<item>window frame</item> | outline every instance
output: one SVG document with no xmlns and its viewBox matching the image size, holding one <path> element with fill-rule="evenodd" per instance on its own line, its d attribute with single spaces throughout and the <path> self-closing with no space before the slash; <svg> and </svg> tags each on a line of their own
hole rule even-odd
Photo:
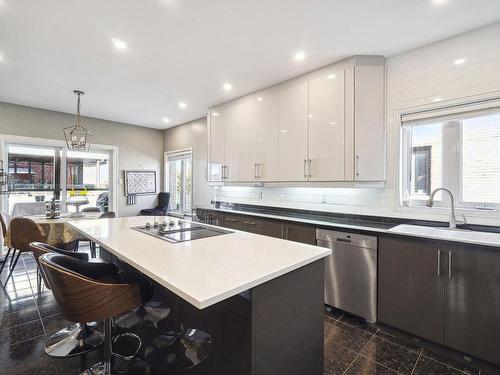
<svg viewBox="0 0 500 375">
<path fill-rule="evenodd" d="M 169 151 L 164 153 L 164 162 L 165 190 L 170 193 L 170 202 L 172 203 L 173 196 L 173 192 L 170 191 L 170 172 L 169 163 L 175 160 L 171 159 L 184 160 L 189 159 L 191 168 L 191 190 L 189 194 L 190 195 L 191 208 L 187 211 L 186 207 L 187 195 L 188 193 L 185 191 L 186 183 L 185 166 L 183 162 L 181 171 L 182 177 L 182 187 L 183 185 L 181 196 L 181 206 L 179 210 L 175 209 L 175 211 L 170 204 L 170 212 L 185 215 L 191 215 L 192 210 L 193 206 L 194 180 L 193 178 L 194 174 L 193 159 L 193 155 L 192 148 L 187 149 L 182 149 L 173 151 Z"/>
<path fill-rule="evenodd" d="M 454 170 L 456 173 L 442 173 L 442 186 L 450 188 L 454 193 L 456 200 L 456 207 L 458 211 L 465 210 L 474 216 L 492 216 L 499 217 L 500 203 L 472 202 L 463 202 L 462 153 L 463 146 L 456 147 L 455 143 L 463 145 L 462 119 L 457 120 L 456 116 L 463 114 L 463 118 L 478 116 L 485 116 L 489 113 L 500 114 L 500 93 L 493 96 L 480 96 L 472 100 L 454 100 L 402 110 L 394 111 L 393 123 L 395 127 L 395 153 L 396 179 L 395 210 L 400 211 L 410 211 L 419 212 L 424 210 L 442 211 L 449 208 L 448 197 L 444 197 L 442 201 L 435 201 L 435 207 L 431 208 L 425 206 L 426 199 L 414 199 L 408 200 L 405 192 L 411 185 L 409 181 L 412 161 L 408 156 L 407 143 L 404 128 L 413 121 L 423 122 L 435 120 L 443 122 L 442 131 L 442 170 Z M 451 123 L 460 124 L 456 128 L 455 134 L 451 136 L 445 134 L 445 128 L 449 127 Z M 446 152 L 450 155 L 455 151 L 455 155 L 447 160 Z"/>
</svg>

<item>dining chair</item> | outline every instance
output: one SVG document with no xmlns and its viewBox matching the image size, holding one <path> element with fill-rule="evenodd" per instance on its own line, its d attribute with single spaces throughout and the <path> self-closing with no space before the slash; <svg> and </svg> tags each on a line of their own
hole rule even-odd
<svg viewBox="0 0 500 375">
<path fill-rule="evenodd" d="M 10 215 L 4 212 L 0 213 L 0 224 L 2 228 L 3 239 L 5 240 L 10 223 L 11 219 L 12 219 Z M 0 268 L 0 275 L 3 270 L 4 267 L 7 262 L 12 249 L 9 247 L 6 255 L 2 262 L 2 264 Z"/>
<path fill-rule="evenodd" d="M 36 223 L 31 218 L 17 217 L 10 221 L 10 228 L 11 242 L 13 251 L 12 258 L 13 256 L 13 261 L 10 267 L 8 276 L 3 285 L 4 289 L 12 275 L 14 270 L 22 253 L 31 252 L 29 245 L 32 242 L 46 242 L 46 235 L 42 233 Z"/>
<path fill-rule="evenodd" d="M 89 206 L 91 207 L 85 207 L 81 209 L 81 212 L 84 213 L 97 213 L 101 212 L 101 209 L 99 207 L 93 206 Z"/>
<path fill-rule="evenodd" d="M 111 211 L 109 211 L 100 215 L 99 219 L 110 218 L 115 218 L 116 216 L 115 212 Z"/>
</svg>

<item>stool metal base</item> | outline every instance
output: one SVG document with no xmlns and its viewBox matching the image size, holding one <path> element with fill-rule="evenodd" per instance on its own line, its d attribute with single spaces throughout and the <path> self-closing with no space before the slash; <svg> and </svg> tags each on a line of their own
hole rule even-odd
<svg viewBox="0 0 500 375">
<path fill-rule="evenodd" d="M 103 342 L 103 335 L 99 332 L 83 324 L 77 323 L 61 330 L 57 332 L 48 339 L 45 345 L 45 353 L 52 357 L 58 357 L 62 358 L 75 356 L 87 353 L 99 347 Z"/>
</svg>

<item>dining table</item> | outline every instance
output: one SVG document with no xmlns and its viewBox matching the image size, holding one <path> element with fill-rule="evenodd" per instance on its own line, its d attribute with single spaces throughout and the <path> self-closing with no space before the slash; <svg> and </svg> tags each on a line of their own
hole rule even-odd
<svg viewBox="0 0 500 375">
<path fill-rule="evenodd" d="M 74 229 L 68 222 L 73 221 L 90 220 L 94 220 L 98 219 L 102 213 L 97 213 L 92 212 L 88 213 L 84 213 L 83 216 L 77 217 L 71 216 L 71 213 L 62 213 L 59 218 L 48 218 L 44 215 L 37 215 L 23 216 L 34 220 L 40 230 L 46 238 L 46 243 L 50 245 L 55 245 L 72 242 L 76 240 L 89 240 L 79 232 Z M 10 227 L 6 234 L 4 241 L 5 246 L 12 247 Z"/>
</svg>

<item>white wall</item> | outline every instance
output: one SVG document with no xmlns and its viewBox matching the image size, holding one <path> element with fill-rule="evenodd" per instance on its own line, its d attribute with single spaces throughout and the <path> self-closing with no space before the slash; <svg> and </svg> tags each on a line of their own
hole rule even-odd
<svg viewBox="0 0 500 375">
<path fill-rule="evenodd" d="M 385 189 L 286 188 L 268 187 L 262 188 L 232 187 L 216 188 L 217 199 L 227 201 L 264 205 L 280 206 L 349 213 L 384 216 L 410 217 L 426 219 L 447 220 L 447 211 L 442 209 L 424 209 L 400 210 L 396 201 L 396 168 L 399 156 L 396 151 L 398 133 L 393 118 L 395 112 L 417 106 L 430 105 L 439 100 L 443 105 L 449 100 L 454 100 L 487 93 L 500 92 L 500 22 L 493 25 L 394 56 L 386 60 L 386 93 L 387 173 L 388 178 Z M 500 216 L 496 213 L 475 213 L 464 211 L 470 223 L 498 224 Z M 454 58 L 466 58 L 465 64 L 458 66 L 453 65 Z"/>
<path fill-rule="evenodd" d="M 156 170 L 158 174 L 157 187 L 160 192 L 163 176 L 162 164 L 163 158 L 163 131 L 92 118 L 83 118 L 82 123 L 94 134 L 93 143 L 106 145 L 117 146 L 119 150 L 118 170 L 120 179 L 125 169 L 147 169 Z M 64 140 L 63 128 L 74 124 L 75 119 L 74 115 L 0 102 L 0 134 Z M 141 196 L 137 198 L 137 205 L 127 206 L 124 194 L 124 187 L 121 183 L 117 188 L 119 216 L 130 216 L 137 215 L 140 209 L 153 207 L 156 202 L 156 196 Z"/>
</svg>

